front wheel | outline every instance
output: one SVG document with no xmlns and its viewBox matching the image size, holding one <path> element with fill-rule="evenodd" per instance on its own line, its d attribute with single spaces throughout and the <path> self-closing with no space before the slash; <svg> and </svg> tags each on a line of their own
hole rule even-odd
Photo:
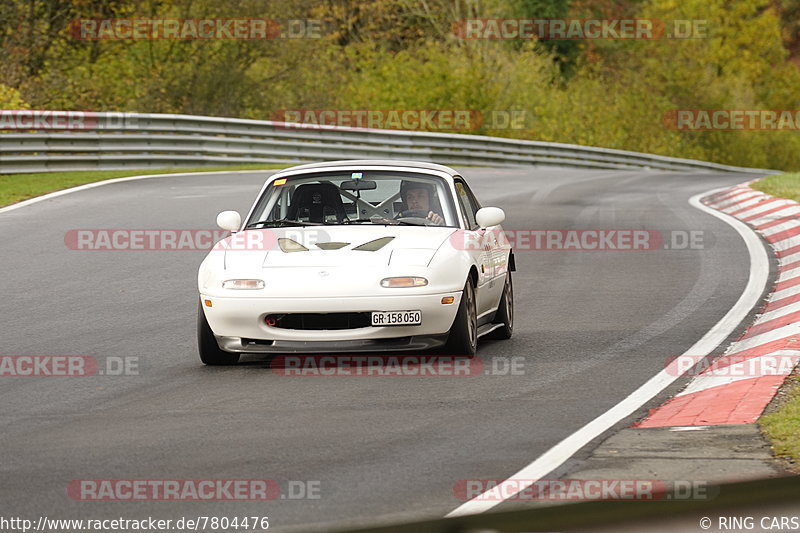
<svg viewBox="0 0 800 533">
<path fill-rule="evenodd" d="M 475 291 L 472 280 L 468 279 L 464 287 L 460 304 L 452 327 L 449 335 L 445 350 L 448 355 L 463 355 L 474 356 L 477 350 L 477 317 Z"/>
<path fill-rule="evenodd" d="M 239 360 L 240 354 L 226 352 L 220 349 L 205 316 L 201 302 L 198 307 L 197 328 L 198 349 L 200 358 L 203 363 L 207 365 L 231 365 L 236 364 Z"/>
<path fill-rule="evenodd" d="M 512 281 L 510 271 L 507 274 L 503 292 L 501 296 L 499 306 L 495 316 L 495 324 L 503 324 L 488 335 L 490 338 L 503 340 L 511 338 L 513 331 L 514 310 Z"/>
</svg>

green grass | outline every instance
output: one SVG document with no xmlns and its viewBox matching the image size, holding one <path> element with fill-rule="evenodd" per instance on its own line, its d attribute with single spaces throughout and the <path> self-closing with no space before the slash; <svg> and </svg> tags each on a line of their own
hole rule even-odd
<svg viewBox="0 0 800 533">
<path fill-rule="evenodd" d="M 287 165 L 252 164 L 248 165 L 215 167 L 148 169 L 130 170 L 90 171 L 57 172 L 22 174 L 8 174 L 0 175 L 0 206 L 4 206 L 51 192 L 89 183 L 116 178 L 143 175 L 195 172 L 273 169 L 285 168 Z"/>
<path fill-rule="evenodd" d="M 791 385 L 789 389 L 787 398 L 776 411 L 761 417 L 759 421 L 762 430 L 768 437 L 772 444 L 774 455 L 793 458 L 795 467 L 800 468 L 800 376 L 792 376 L 787 380 Z"/>
<path fill-rule="evenodd" d="M 759 422 L 763 431 L 771 441 L 774 454 L 778 456 L 790 457 L 795 461 L 794 465 L 800 465 L 800 377 L 792 376 L 787 381 L 790 385 L 787 399 L 779 406 L 777 410 L 761 417 Z M 800 202 L 800 173 L 788 173 L 768 177 L 751 184 L 751 188 L 761 191 L 776 197 L 785 198 Z"/>
<path fill-rule="evenodd" d="M 764 178 L 751 185 L 751 188 L 761 191 L 773 196 L 781 198 L 785 198 L 800 202 L 800 173 L 787 173 Z"/>
</svg>

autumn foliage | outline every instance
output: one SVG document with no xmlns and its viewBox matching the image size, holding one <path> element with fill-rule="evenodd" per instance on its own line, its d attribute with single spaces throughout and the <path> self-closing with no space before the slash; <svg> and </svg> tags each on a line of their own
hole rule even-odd
<svg viewBox="0 0 800 533">
<path fill-rule="evenodd" d="M 270 119 L 282 110 L 466 110 L 486 118 L 497 112 L 524 112 L 525 120 L 511 127 L 487 119 L 468 131 L 472 133 L 610 147 L 763 168 L 800 169 L 800 127 L 770 130 L 676 128 L 669 120 L 679 110 L 796 110 L 800 108 L 799 27 L 800 0 L 390 0 L 258 0 L 193 2 L 189 0 L 6 0 L 0 4 L 0 108 L 155 112 Z M 457 30 L 459 21 L 474 19 L 644 19 L 658 21 L 662 30 L 699 22 L 704 34 L 681 38 L 619 39 L 465 39 Z M 76 23 L 90 19 L 128 20 L 265 19 L 279 24 L 283 32 L 264 39 L 90 39 L 76 34 Z"/>
</svg>

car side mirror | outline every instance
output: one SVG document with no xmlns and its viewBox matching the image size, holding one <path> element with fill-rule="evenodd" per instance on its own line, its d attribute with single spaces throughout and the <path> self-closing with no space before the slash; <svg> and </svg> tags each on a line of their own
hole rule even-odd
<svg viewBox="0 0 800 533">
<path fill-rule="evenodd" d="M 495 207 L 485 207 L 478 210 L 476 214 L 476 220 L 481 229 L 484 229 L 501 224 L 505 219 L 505 214 L 502 209 Z"/>
<path fill-rule="evenodd" d="M 216 221 L 217 225 L 221 228 L 235 233 L 238 231 L 241 225 L 241 215 L 236 211 L 223 211 L 217 216 Z"/>
</svg>

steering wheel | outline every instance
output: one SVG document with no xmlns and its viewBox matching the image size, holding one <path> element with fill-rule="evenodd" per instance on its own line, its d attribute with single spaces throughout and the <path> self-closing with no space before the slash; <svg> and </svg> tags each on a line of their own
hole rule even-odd
<svg viewBox="0 0 800 533">
<path fill-rule="evenodd" d="M 400 212 L 396 217 L 396 220 L 407 221 L 413 223 L 428 225 L 436 225 L 432 220 L 428 219 L 428 212 L 422 210 L 414 209 L 411 209 Z"/>
<path fill-rule="evenodd" d="M 426 211 L 417 209 L 409 209 L 399 213 L 398 218 L 427 218 L 428 214 Z"/>
</svg>

